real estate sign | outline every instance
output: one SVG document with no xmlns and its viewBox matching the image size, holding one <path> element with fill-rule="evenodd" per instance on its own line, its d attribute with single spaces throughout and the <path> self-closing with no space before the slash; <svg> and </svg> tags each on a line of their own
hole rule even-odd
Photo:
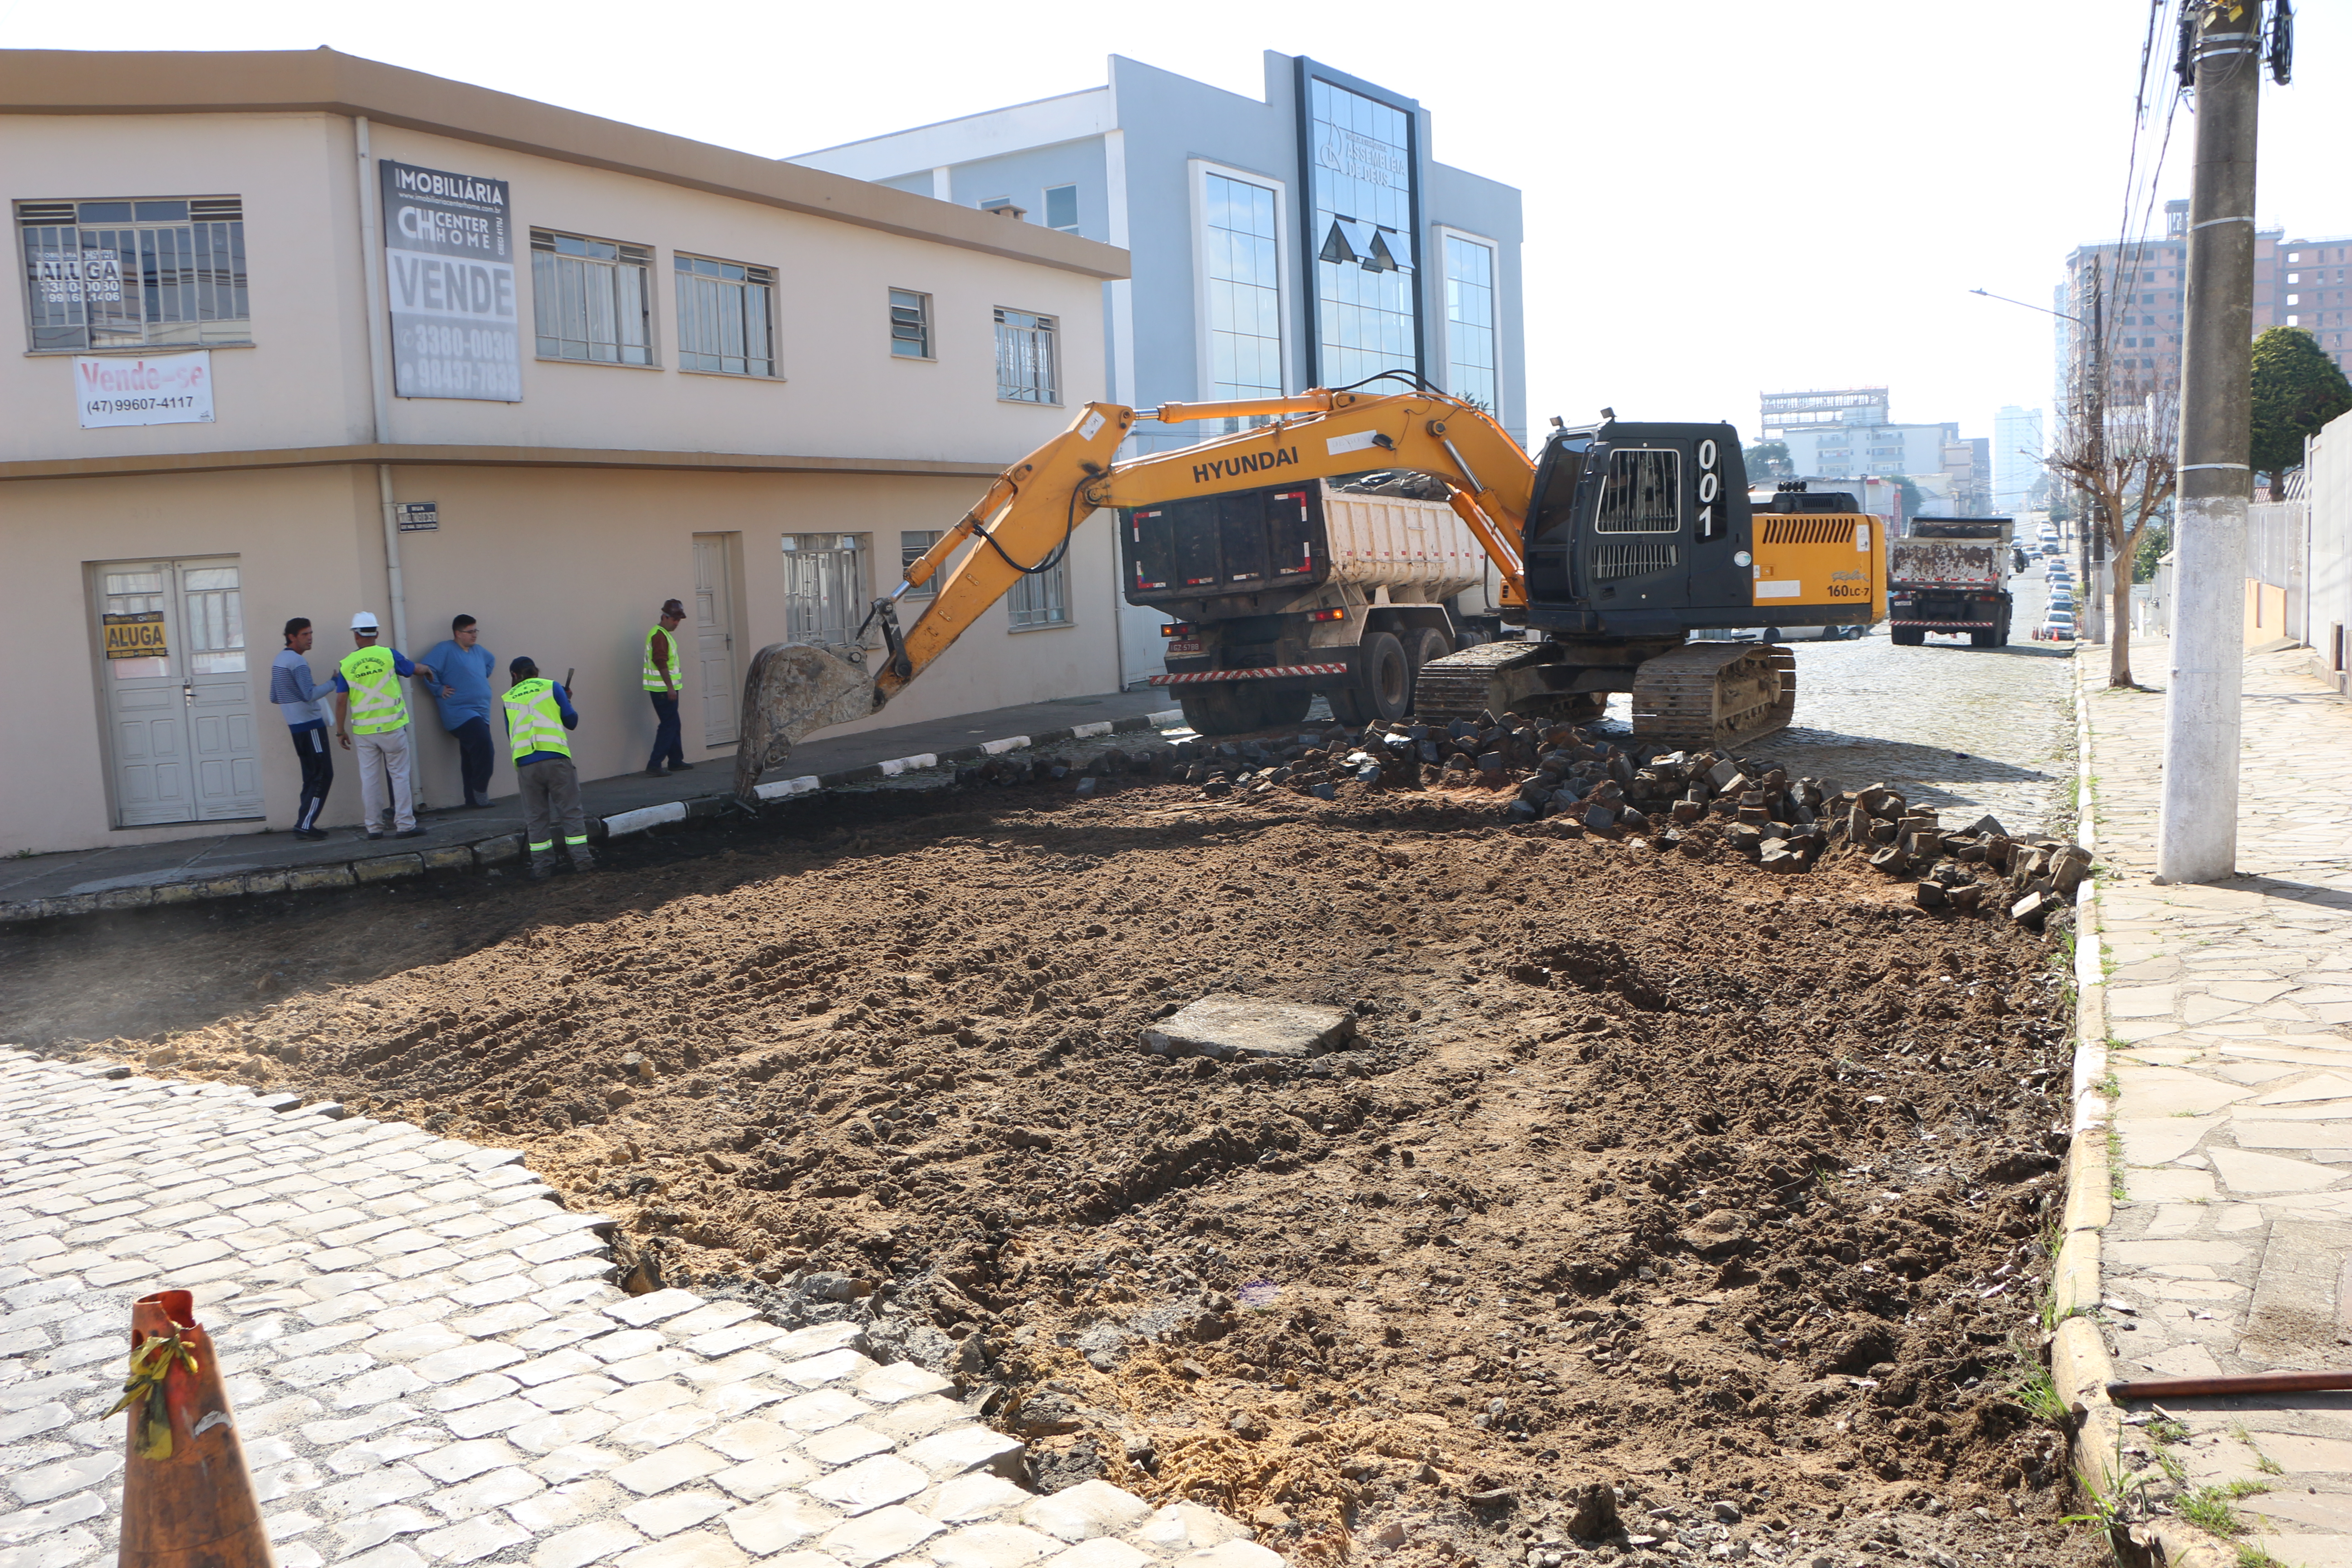
<svg viewBox="0 0 2352 1568">
<path fill-rule="evenodd" d="M 215 416 L 210 354 L 208 350 L 149 357 L 77 357 L 74 362 L 74 386 L 80 426 L 86 429 L 133 426 L 213 422 Z"/>
<path fill-rule="evenodd" d="M 394 393 L 403 397 L 521 401 L 520 342 L 513 233 L 507 182 L 379 161 L 387 285 L 391 314 Z"/>
</svg>

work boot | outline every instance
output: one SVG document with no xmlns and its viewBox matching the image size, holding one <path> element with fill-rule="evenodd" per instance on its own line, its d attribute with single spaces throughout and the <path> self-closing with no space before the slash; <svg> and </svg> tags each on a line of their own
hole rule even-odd
<svg viewBox="0 0 2352 1568">
<path fill-rule="evenodd" d="M 586 845 L 570 847 L 569 853 L 572 868 L 575 874 L 583 874 L 593 871 L 596 868 L 596 860 L 591 849 Z"/>
<path fill-rule="evenodd" d="M 530 858 L 529 875 L 534 882 L 549 879 L 554 873 L 556 857 L 551 852 L 532 853 Z"/>
</svg>

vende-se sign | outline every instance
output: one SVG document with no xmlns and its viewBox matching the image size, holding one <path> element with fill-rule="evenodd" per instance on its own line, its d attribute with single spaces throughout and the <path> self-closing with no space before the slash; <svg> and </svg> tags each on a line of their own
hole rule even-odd
<svg viewBox="0 0 2352 1568">
<path fill-rule="evenodd" d="M 146 358 L 79 357 L 74 361 L 74 384 L 80 426 L 85 429 L 132 426 L 213 422 L 215 415 L 209 350 Z"/>
<path fill-rule="evenodd" d="M 388 296 L 392 325 L 394 392 L 402 397 L 521 401 L 518 299 L 508 183 L 379 160 Z"/>
</svg>

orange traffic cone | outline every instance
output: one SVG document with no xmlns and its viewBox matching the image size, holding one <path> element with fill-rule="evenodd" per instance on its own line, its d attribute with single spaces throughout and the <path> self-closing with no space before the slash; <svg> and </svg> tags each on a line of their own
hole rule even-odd
<svg viewBox="0 0 2352 1568">
<path fill-rule="evenodd" d="M 273 1561 L 210 1336 L 194 1321 L 190 1292 L 168 1290 L 139 1299 L 132 1308 L 131 1367 L 117 1410 L 130 1411 L 119 1568 L 272 1568 Z"/>
</svg>

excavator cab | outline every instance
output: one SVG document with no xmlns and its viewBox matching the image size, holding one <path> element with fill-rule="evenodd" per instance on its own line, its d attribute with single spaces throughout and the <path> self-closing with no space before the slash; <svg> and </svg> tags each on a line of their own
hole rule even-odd
<svg viewBox="0 0 2352 1568">
<path fill-rule="evenodd" d="M 1524 543 L 1530 628 L 1570 637 L 1681 639 L 1692 628 L 1753 625 L 1756 618 L 1749 598 L 1752 562 L 1751 521 L 1744 463 L 1736 429 L 1731 425 L 1612 422 L 1555 431 L 1540 455 Z"/>
</svg>

